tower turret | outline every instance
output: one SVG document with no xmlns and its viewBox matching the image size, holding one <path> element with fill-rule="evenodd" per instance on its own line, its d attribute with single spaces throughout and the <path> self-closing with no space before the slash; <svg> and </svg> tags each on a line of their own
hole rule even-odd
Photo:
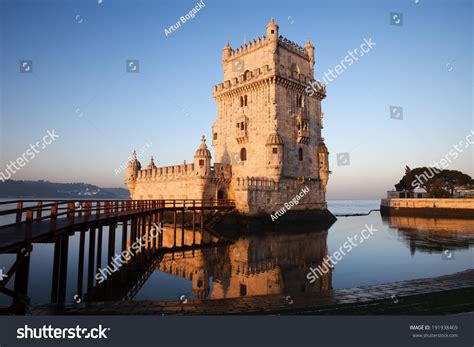
<svg viewBox="0 0 474 347">
<path fill-rule="evenodd" d="M 330 172 L 329 167 L 329 162 L 328 158 L 329 154 L 328 150 L 324 142 L 320 142 L 318 146 L 318 150 L 319 170 L 319 178 L 321 181 L 324 192 L 326 192 L 326 188 Z"/>
<path fill-rule="evenodd" d="M 203 134 L 199 148 L 196 151 L 194 157 L 194 167 L 196 172 L 201 176 L 206 176 L 210 174 L 211 159 L 212 157 L 210 152 L 206 144 L 206 140 Z"/>
<path fill-rule="evenodd" d="M 134 149 L 133 153 L 128 162 L 127 168 L 126 172 L 125 183 L 129 189 L 130 193 L 130 194 L 133 198 L 133 195 L 139 170 L 141 170 L 141 165 L 137 158 L 136 152 Z"/>
<path fill-rule="evenodd" d="M 205 269 L 199 269 L 193 274 L 192 283 L 192 288 L 193 294 L 195 299 L 202 300 L 208 298 L 209 293 L 210 289 L 209 282 L 209 277 Z"/>
<path fill-rule="evenodd" d="M 228 39 L 225 46 L 222 50 L 222 61 L 223 63 L 230 58 L 231 54 L 231 49 Z"/>
<path fill-rule="evenodd" d="M 273 17 L 271 17 L 270 21 L 267 25 L 266 27 L 267 39 L 271 42 L 270 47 L 271 47 L 273 52 L 277 51 L 278 41 L 278 33 L 279 27 L 276 23 Z"/>
<path fill-rule="evenodd" d="M 147 167 L 145 168 L 148 169 L 152 169 L 156 168 L 156 166 L 154 162 L 154 158 L 155 157 L 151 156 L 150 161 Z"/>
<path fill-rule="evenodd" d="M 274 175 L 278 178 L 282 172 L 283 166 L 283 158 L 284 146 L 282 137 L 278 133 L 277 128 L 275 128 L 275 131 L 269 135 L 266 142 L 266 146 L 267 166 L 272 169 Z"/>
</svg>

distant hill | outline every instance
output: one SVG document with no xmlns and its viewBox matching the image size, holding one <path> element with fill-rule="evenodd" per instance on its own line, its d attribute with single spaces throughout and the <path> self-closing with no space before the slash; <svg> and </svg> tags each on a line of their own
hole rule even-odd
<svg viewBox="0 0 474 347">
<path fill-rule="evenodd" d="M 0 182 L 0 198 L 49 198 L 53 199 L 57 198 L 66 199 L 129 199 L 130 195 L 128 190 L 123 188 L 101 188 L 94 185 L 83 183 L 56 183 L 42 180 L 38 181 L 22 181 L 8 180 L 4 182 Z"/>
</svg>

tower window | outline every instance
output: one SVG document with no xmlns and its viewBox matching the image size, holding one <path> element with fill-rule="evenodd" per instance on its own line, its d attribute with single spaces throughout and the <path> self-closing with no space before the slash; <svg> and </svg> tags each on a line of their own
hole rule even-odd
<svg viewBox="0 0 474 347">
<path fill-rule="evenodd" d="M 241 96 L 240 99 L 240 106 L 242 107 L 247 106 L 247 100 L 248 102 L 247 95 L 243 96 Z"/>
<path fill-rule="evenodd" d="M 273 147 L 272 149 L 272 153 L 275 154 L 279 153 L 278 152 L 278 148 L 277 147 Z"/>
<path fill-rule="evenodd" d="M 272 34 L 274 34 L 274 30 L 272 28 L 271 33 Z"/>
<path fill-rule="evenodd" d="M 246 296 L 247 292 L 247 286 L 244 284 L 240 284 L 240 296 Z"/>
<path fill-rule="evenodd" d="M 303 161 L 303 149 L 300 147 L 298 151 L 298 157 L 299 161 Z"/>
<path fill-rule="evenodd" d="M 205 160 L 201 159 L 199 161 L 199 166 L 204 166 L 204 161 Z"/>
<path fill-rule="evenodd" d="M 245 161 L 247 160 L 247 156 L 246 149 L 244 148 L 242 148 L 240 152 L 240 159 L 241 161 Z"/>
<path fill-rule="evenodd" d="M 213 139 L 216 140 L 217 140 L 218 135 L 216 131 L 213 135 Z"/>
<path fill-rule="evenodd" d="M 297 93 L 296 100 L 296 106 L 299 107 L 303 107 L 303 96 L 298 94 Z"/>
<path fill-rule="evenodd" d="M 240 124 L 240 130 L 245 130 L 245 124 L 246 123 L 242 122 Z"/>
</svg>

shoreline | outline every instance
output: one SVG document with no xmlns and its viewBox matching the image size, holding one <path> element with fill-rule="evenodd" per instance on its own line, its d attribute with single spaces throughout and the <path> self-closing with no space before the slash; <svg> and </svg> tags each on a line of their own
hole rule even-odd
<svg viewBox="0 0 474 347">
<path fill-rule="evenodd" d="M 381 199 L 380 206 L 380 211 L 382 216 L 415 216 L 433 218 L 463 218 L 474 219 L 474 198 L 450 198 L 446 199 L 432 198 L 390 198 L 388 199 Z"/>
<path fill-rule="evenodd" d="M 470 299 L 474 293 L 474 269 L 471 269 L 448 275 L 395 282 L 378 285 L 364 286 L 344 289 L 323 291 L 312 295 L 275 295 L 219 299 L 189 300 L 184 303 L 180 301 L 142 301 L 112 302 L 95 302 L 76 304 L 55 305 L 51 304 L 41 305 L 34 305 L 27 310 L 26 314 L 31 315 L 185 315 L 270 315 L 279 314 L 296 315 L 307 314 L 311 315 L 372 314 L 398 315 L 415 314 L 448 314 L 474 311 L 474 303 Z M 433 302 L 442 303 L 442 305 L 432 305 Z"/>
</svg>

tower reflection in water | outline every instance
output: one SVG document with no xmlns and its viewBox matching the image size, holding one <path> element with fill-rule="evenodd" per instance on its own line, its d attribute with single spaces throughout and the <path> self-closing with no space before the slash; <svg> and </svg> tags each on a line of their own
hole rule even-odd
<svg viewBox="0 0 474 347">
<path fill-rule="evenodd" d="M 183 257 L 179 254 L 167 254 L 158 265 L 160 270 L 192 281 L 192 288 L 194 299 L 216 299 L 249 296 L 280 294 L 290 295 L 307 294 L 331 289 L 331 274 L 329 270 L 317 283 L 309 284 L 306 275 L 310 266 L 316 267 L 321 264 L 328 252 L 327 245 L 327 230 L 299 233 L 272 233 L 242 237 L 225 246 L 193 251 Z"/>
</svg>

